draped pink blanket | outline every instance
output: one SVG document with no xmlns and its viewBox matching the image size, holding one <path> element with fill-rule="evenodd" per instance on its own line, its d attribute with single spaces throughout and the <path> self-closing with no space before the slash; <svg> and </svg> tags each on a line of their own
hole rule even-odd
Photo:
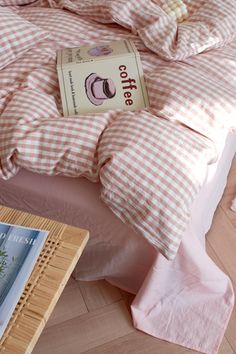
<svg viewBox="0 0 236 354">
<path fill-rule="evenodd" d="M 100 199 L 100 183 L 91 183 L 84 178 L 72 178 L 60 176 L 53 177 L 21 170 L 18 175 L 7 181 L 0 180 L 0 203 L 6 205 L 90 230 L 90 239 L 74 272 L 74 276 L 81 280 L 91 281 L 104 278 L 113 284 L 132 293 L 137 294 L 132 305 L 132 315 L 135 326 L 143 331 L 168 341 L 180 344 L 205 353 L 216 353 L 226 328 L 233 305 L 234 296 L 230 279 L 216 267 L 206 253 L 204 244 L 205 234 L 210 226 L 214 211 L 223 191 L 231 161 L 236 149 L 236 140 L 234 135 L 225 138 L 225 132 L 222 132 L 222 147 L 223 151 L 216 163 L 209 165 L 207 177 L 201 190 L 191 209 L 191 220 L 184 235 L 178 252 L 174 260 L 169 262 L 150 244 L 142 237 L 136 234 L 113 214 Z M 218 235 L 224 239 L 225 234 Z M 231 332 L 234 325 L 231 321 Z"/>
<path fill-rule="evenodd" d="M 169 260 L 174 260 L 190 221 L 191 207 L 205 181 L 208 165 L 218 159 L 219 138 L 223 129 L 234 129 L 236 125 L 236 4 L 234 0 L 186 1 L 190 15 L 187 21 L 178 24 L 163 11 L 158 1 L 144 0 L 100 0 L 56 1 L 0 0 L 0 109 L 0 177 L 8 179 L 15 175 L 21 167 L 36 172 L 52 175 L 59 174 L 74 177 L 84 176 L 93 182 L 100 181 L 102 185 L 101 198 L 116 215 L 144 237 Z M 113 39 L 132 38 L 140 53 L 150 101 L 150 109 L 137 112 L 111 111 L 104 113 L 63 118 L 56 71 L 56 50 L 63 47 L 74 47 L 90 43 L 107 43 Z"/>
<path fill-rule="evenodd" d="M 48 8 L 43 2 L 35 3 L 28 7 L 1 7 L 1 13 L 2 69 L 0 73 L 1 112 L 0 121 L 0 143 L 1 161 L 0 176 L 7 179 L 16 174 L 20 167 L 46 174 L 61 174 L 69 176 L 85 176 L 94 182 L 100 180 L 103 186 L 101 197 L 114 213 L 144 236 L 170 260 L 174 258 L 189 220 L 189 209 L 205 178 L 207 165 L 217 158 L 217 138 L 222 128 L 232 128 L 235 123 L 236 90 L 235 73 L 235 11 L 230 12 L 230 7 L 236 9 L 235 1 L 211 1 L 197 8 L 189 6 L 191 15 L 188 21 L 178 26 L 159 6 L 151 1 L 72 1 L 49 2 L 53 8 Z M 140 52 L 151 105 L 150 109 L 137 112 L 110 111 L 106 113 L 66 118 L 62 117 L 55 61 L 57 48 L 68 46 L 73 47 L 86 43 L 103 42 L 127 37 L 133 38 Z M 192 55 L 211 48 L 221 47 L 198 56 Z M 178 59 L 177 63 L 164 61 L 160 57 L 171 60 Z M 178 32 L 178 43 L 172 43 Z M 11 5 L 19 0 L 7 0 Z M 209 17 L 209 10 L 214 14 Z"/>
</svg>

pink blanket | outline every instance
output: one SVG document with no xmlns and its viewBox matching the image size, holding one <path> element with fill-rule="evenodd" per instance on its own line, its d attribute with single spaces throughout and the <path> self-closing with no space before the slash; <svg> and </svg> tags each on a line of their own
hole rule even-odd
<svg viewBox="0 0 236 354">
<path fill-rule="evenodd" d="M 78 1 L 50 2 L 51 9 L 41 2 L 28 7 L 0 8 L 2 46 L 9 55 L 5 56 L 0 75 L 1 85 L 0 149 L 1 153 L 1 163 L 0 176 L 7 179 L 16 174 L 20 167 L 42 173 L 72 176 L 85 176 L 93 181 L 100 180 L 103 186 L 101 197 L 114 213 L 144 236 L 170 260 L 174 258 L 189 220 L 190 207 L 205 178 L 207 165 L 217 158 L 216 140 L 222 127 L 233 128 L 235 121 L 235 68 L 235 51 L 234 33 L 235 11 L 229 14 L 229 6 L 235 7 L 235 1 L 207 2 L 200 8 L 194 10 L 188 22 L 179 26 L 157 5 L 151 1 L 106 1 L 99 4 L 95 1 Z M 141 54 L 151 105 L 151 109 L 137 112 L 110 111 L 106 113 L 66 118 L 61 117 L 61 108 L 55 64 L 56 49 L 100 41 L 104 42 L 129 37 L 134 40 Z M 190 57 L 204 49 L 219 47 L 231 41 L 228 47 L 203 54 L 198 57 Z M 216 10 L 211 20 L 207 16 L 206 31 L 202 31 L 205 15 L 212 9 Z M 160 56 L 170 59 L 185 59 L 180 62 L 170 63 L 161 60 Z M 172 46 L 173 35 L 178 30 L 178 42 Z"/>
<path fill-rule="evenodd" d="M 53 177 L 40 174 L 36 174 L 22 169 L 18 175 L 7 181 L 0 180 L 0 203 L 6 205 L 90 230 L 90 239 L 76 268 L 74 274 L 79 279 L 88 281 L 100 279 L 106 279 L 113 284 L 132 293 L 137 294 L 132 305 L 133 322 L 136 327 L 159 338 L 174 342 L 205 353 L 216 353 L 226 327 L 233 304 L 233 293 L 230 279 L 215 266 L 205 252 L 205 233 L 209 229 L 215 208 L 223 192 L 231 161 L 236 149 L 236 140 L 234 135 L 226 137 L 222 131 L 221 153 L 217 162 L 208 166 L 207 177 L 201 190 L 191 209 L 191 220 L 185 233 L 175 260 L 169 262 L 144 238 L 134 232 L 117 218 L 100 199 L 100 183 L 91 183 L 84 178 L 71 178 L 60 176 Z M 233 327 L 232 321 L 229 334 Z M 56 345 L 60 347 L 60 340 Z"/>
<path fill-rule="evenodd" d="M 218 142 L 222 129 L 234 129 L 236 120 L 236 42 L 235 38 L 236 4 L 234 0 L 214 0 L 197 2 L 187 0 L 190 16 L 188 20 L 179 25 L 160 8 L 158 1 L 144 0 L 74 1 L 66 0 L 60 1 L 0 0 L 0 43 L 2 50 L 0 54 L 0 176 L 5 179 L 12 177 L 23 167 L 29 170 L 50 175 L 60 174 L 73 177 L 84 176 L 92 181 L 100 181 L 102 185 L 101 197 L 114 213 L 144 237 L 170 261 L 175 258 L 189 223 L 191 207 L 206 178 L 207 166 L 218 158 Z M 150 109 L 137 112 L 110 111 L 106 113 L 63 118 L 55 64 L 57 48 L 73 47 L 96 42 L 106 43 L 115 39 L 128 38 L 134 41 L 140 53 L 151 105 Z"/>
</svg>

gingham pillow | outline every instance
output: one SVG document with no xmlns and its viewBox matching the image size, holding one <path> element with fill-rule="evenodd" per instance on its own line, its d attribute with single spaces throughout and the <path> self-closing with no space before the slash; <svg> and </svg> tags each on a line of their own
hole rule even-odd
<svg viewBox="0 0 236 354">
<path fill-rule="evenodd" d="M 201 1 L 201 4 L 193 6 L 193 3 L 199 3 L 199 1 L 192 0 L 187 3 L 190 12 L 190 16 L 184 22 L 177 24 L 170 16 L 166 14 L 152 22 L 148 27 L 143 27 L 138 31 L 139 35 L 147 46 L 162 57 L 166 59 L 177 60 L 181 60 L 213 48 L 217 48 L 223 46 L 231 41 L 236 37 L 236 0 L 209 0 Z"/>
<path fill-rule="evenodd" d="M 214 140 L 218 138 L 221 133 L 222 129 L 234 130 L 236 126 L 236 81 L 231 79 L 236 77 L 235 59 L 236 53 L 236 42 L 234 41 L 231 46 L 215 51 L 214 56 L 210 53 L 205 53 L 198 57 L 189 58 L 186 62 L 176 62 L 171 65 L 165 64 L 150 74 L 146 76 L 149 91 L 150 111 L 160 117 L 179 122 L 204 135 Z"/>
<path fill-rule="evenodd" d="M 28 50 L 34 46 L 40 41 L 44 40 L 48 36 L 47 32 L 42 30 L 36 26 L 29 22 L 24 19 L 15 13 L 11 9 L 4 7 L 0 7 L 0 69 L 2 69 L 17 59 L 21 56 Z"/>
<path fill-rule="evenodd" d="M 179 24 L 160 7 L 162 1 L 158 0 L 122 0 L 118 1 L 114 0 L 86 0 L 78 2 L 74 2 L 70 0 L 63 0 L 61 3 L 68 9 L 99 22 L 106 23 L 116 22 L 139 36 L 147 47 L 164 59 L 173 60 L 182 60 L 188 57 L 213 48 L 217 48 L 229 43 L 232 39 L 236 37 L 236 0 L 209 0 L 201 1 L 200 7 L 193 4 L 197 0 L 187 1 L 187 5 L 190 15 L 187 20 Z"/>
<path fill-rule="evenodd" d="M 215 146 L 210 140 L 198 134 L 194 134 L 190 129 L 179 126 L 172 122 L 159 119 L 144 110 L 139 112 L 121 112 L 103 133 L 98 149 L 98 159 L 100 167 L 100 178 L 102 185 L 101 197 L 116 215 L 142 235 L 155 246 L 170 260 L 174 259 L 190 217 L 190 207 L 205 179 L 207 166 L 215 157 Z"/>
</svg>

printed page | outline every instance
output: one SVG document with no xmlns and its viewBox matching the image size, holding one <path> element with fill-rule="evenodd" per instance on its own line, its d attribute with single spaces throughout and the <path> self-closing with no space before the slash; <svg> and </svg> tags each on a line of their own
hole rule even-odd
<svg viewBox="0 0 236 354">
<path fill-rule="evenodd" d="M 9 321 L 17 303 L 19 300 L 28 279 L 38 258 L 49 231 L 27 228 L 15 225 L 0 223 L 0 337 L 1 337 Z"/>
</svg>

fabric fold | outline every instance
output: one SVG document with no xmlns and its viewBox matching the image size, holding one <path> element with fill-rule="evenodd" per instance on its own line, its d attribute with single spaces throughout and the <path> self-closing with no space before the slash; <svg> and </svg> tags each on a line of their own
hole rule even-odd
<svg viewBox="0 0 236 354">
<path fill-rule="evenodd" d="M 62 0 L 62 1 L 50 3 L 53 7 L 59 6 L 100 23 L 116 23 L 138 35 L 145 45 L 149 49 L 165 60 L 183 60 L 189 57 L 210 49 L 222 47 L 233 40 L 236 35 L 236 4 L 234 0 L 217 0 L 205 1 L 191 14 L 187 20 L 179 24 L 161 8 L 160 4 L 150 0 L 141 0 L 137 1 L 133 0 L 126 1 L 122 0 L 116 1 L 115 0 L 103 1 L 90 0 L 78 1 Z"/>
<path fill-rule="evenodd" d="M 207 354 L 217 354 L 220 344 L 222 340 L 234 305 L 234 293 L 231 281 L 213 262 L 209 257 L 197 238 L 192 228 L 188 227 L 179 249 L 178 257 L 173 262 L 168 262 L 161 255 L 157 257 L 149 272 L 143 284 L 131 306 L 132 314 L 135 327 L 156 337 L 170 341 Z"/>
</svg>

